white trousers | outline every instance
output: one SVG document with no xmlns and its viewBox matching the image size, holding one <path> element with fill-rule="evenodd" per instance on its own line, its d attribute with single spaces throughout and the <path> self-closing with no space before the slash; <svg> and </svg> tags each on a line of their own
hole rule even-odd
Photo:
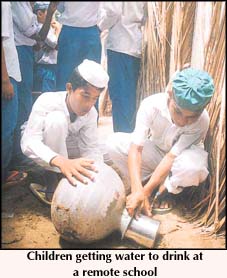
<svg viewBox="0 0 227 278">
<path fill-rule="evenodd" d="M 176 194 L 180 193 L 184 187 L 197 186 L 205 180 L 209 174 L 208 169 L 208 153 L 201 147 L 193 145 L 188 149 L 184 150 L 180 155 L 176 157 L 172 166 L 170 175 L 165 180 L 164 184 L 168 191 L 169 192 Z M 131 134 L 127 133 L 115 133 L 109 137 L 107 143 L 107 156 L 114 164 L 120 172 L 124 181 L 126 191 L 127 195 L 130 191 L 130 181 L 127 163 L 128 157 L 128 153 L 131 142 Z M 142 160 L 141 171 L 142 181 L 148 178 L 156 168 L 165 155 L 149 138 L 145 143 L 142 154 Z"/>
</svg>

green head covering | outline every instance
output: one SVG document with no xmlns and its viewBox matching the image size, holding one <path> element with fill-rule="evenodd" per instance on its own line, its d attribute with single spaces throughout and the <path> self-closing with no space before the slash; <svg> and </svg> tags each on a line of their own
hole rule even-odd
<svg viewBox="0 0 227 278">
<path fill-rule="evenodd" d="M 214 86 L 212 78 L 210 77 L 208 73 L 204 71 L 191 68 L 187 68 L 177 73 L 172 82 L 174 98 L 177 104 L 180 108 L 185 109 L 192 111 L 198 111 L 203 109 L 210 100 L 213 94 L 214 90 Z"/>
</svg>

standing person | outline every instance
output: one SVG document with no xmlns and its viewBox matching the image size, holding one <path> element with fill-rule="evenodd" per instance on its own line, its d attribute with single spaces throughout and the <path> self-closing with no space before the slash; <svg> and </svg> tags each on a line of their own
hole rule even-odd
<svg viewBox="0 0 227 278">
<path fill-rule="evenodd" d="M 58 5 L 58 9 L 61 14 L 58 19 L 62 26 L 58 42 L 57 72 L 57 90 L 64 90 L 69 77 L 74 68 L 80 64 L 84 59 L 87 59 L 95 61 L 99 63 L 101 62 L 101 49 L 100 32 L 97 26 L 97 19 L 99 4 L 99 2 L 73 2 L 63 1 Z"/>
<path fill-rule="evenodd" d="M 39 42 L 45 40 L 49 29 L 53 13 L 55 12 L 58 2 L 52 2 L 49 6 L 47 14 L 46 21 L 41 30 L 39 29 L 36 15 L 33 13 L 32 8 L 30 2 L 11 2 L 12 7 L 13 25 L 15 42 L 18 54 L 22 80 L 18 86 L 18 119 L 15 134 L 14 154 L 13 155 L 14 164 L 20 163 L 23 158 L 20 146 L 21 132 L 20 128 L 23 123 L 27 120 L 32 108 L 32 95 L 33 77 L 34 55 L 33 50 L 33 46 L 37 41 Z"/>
<path fill-rule="evenodd" d="M 34 47 L 35 51 L 34 53 L 35 58 L 34 71 L 34 90 L 37 91 L 46 92 L 50 91 L 54 92 L 56 89 L 56 75 L 57 53 L 57 44 L 58 34 L 60 30 L 60 24 L 53 19 L 52 18 L 50 29 L 48 33 L 47 37 L 41 47 L 37 43 Z M 37 19 L 39 24 L 39 28 L 41 29 L 46 19 L 48 6 L 49 6 L 49 2 L 35 2 L 33 10 L 36 15 L 37 15 Z M 39 48 L 36 51 L 36 45 Z"/>
<path fill-rule="evenodd" d="M 193 186 L 197 186 L 207 178 L 208 174 L 208 154 L 204 149 L 203 143 L 209 127 L 209 115 L 205 108 L 210 101 L 214 91 L 213 81 L 207 72 L 191 68 L 187 68 L 179 72 L 175 75 L 167 93 L 161 93 L 149 96 L 143 100 L 137 114 L 135 131 L 131 134 L 117 133 L 113 135 L 108 144 L 109 154 L 114 163 L 121 171 L 126 181 L 127 193 L 130 193 L 126 200 L 126 207 L 129 213 L 133 215 L 136 209 L 142 207 L 146 214 L 150 215 L 149 197 L 158 189 L 153 206 L 153 209 L 165 211 L 169 211 L 172 206 L 169 193 L 178 194 L 186 187 Z M 144 188 L 141 182 L 145 182 Z M 149 131 L 151 135 L 148 139 Z"/>
<path fill-rule="evenodd" d="M 66 86 L 66 91 L 42 93 L 38 98 L 34 104 L 22 137 L 21 146 L 24 154 L 46 169 L 46 176 L 47 178 L 46 187 L 36 184 L 31 184 L 30 189 L 37 198 L 46 204 L 50 205 L 52 197 L 59 180 L 63 175 L 68 179 L 71 184 L 75 185 L 75 181 L 74 177 L 86 184 L 87 182 L 86 178 L 94 179 L 87 169 L 95 171 L 94 164 L 94 160 L 103 160 L 101 152 L 98 150 L 97 131 L 97 111 L 93 106 L 100 94 L 108 84 L 109 77 L 100 64 L 90 60 L 85 59 L 79 66 L 74 69 Z"/>
<path fill-rule="evenodd" d="M 18 101 L 17 88 L 18 84 L 21 80 L 21 76 L 19 64 L 18 56 L 14 40 L 13 26 L 12 17 L 11 6 L 10 2 L 2 2 L 2 32 L 1 36 L 2 40 L 2 63 L 2 104 L 1 108 L 2 122 L 2 131 L 1 135 L 2 141 L 2 181 L 3 187 L 5 186 L 14 185 L 22 181 L 26 178 L 27 174 L 17 171 L 9 171 L 9 168 L 12 157 L 14 132 L 16 125 L 17 121 L 18 107 Z"/>
<path fill-rule="evenodd" d="M 107 50 L 107 57 L 108 73 L 110 77 L 109 88 L 109 92 L 112 103 L 112 107 L 113 127 L 115 132 L 130 132 L 134 131 L 136 107 L 136 90 L 140 67 L 142 42 L 142 34 L 141 27 L 144 20 L 145 12 L 145 2 L 101 2 L 98 19 L 98 25 L 101 31 L 108 29 L 109 33 L 106 46 Z"/>
</svg>

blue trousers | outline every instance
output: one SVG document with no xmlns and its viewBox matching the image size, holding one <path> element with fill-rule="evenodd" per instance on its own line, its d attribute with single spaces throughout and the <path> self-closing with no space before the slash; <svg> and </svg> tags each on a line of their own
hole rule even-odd
<svg viewBox="0 0 227 278">
<path fill-rule="evenodd" d="M 13 78 L 9 78 L 13 86 L 14 90 L 14 97 L 10 100 L 6 100 L 2 98 L 2 115 L 2 131 L 1 135 L 2 143 L 2 181 L 6 180 L 9 165 L 12 158 L 14 139 L 14 131 L 16 126 L 18 114 L 18 95 L 17 88 L 18 84 Z"/>
<path fill-rule="evenodd" d="M 101 63 L 101 51 L 100 32 L 96 26 L 85 28 L 74 27 L 63 25 L 58 41 L 57 71 L 57 80 L 56 84 L 58 92 L 66 89 L 66 84 L 68 81 L 74 68 L 80 64 L 84 59 L 89 59 Z"/>
<path fill-rule="evenodd" d="M 113 126 L 114 132 L 124 132 L 129 133 L 133 131 L 135 126 L 136 110 L 136 93 L 137 83 L 139 75 L 140 65 L 140 59 L 123 53 L 107 50 L 108 71 L 110 79 L 109 84 L 109 92 L 112 103 L 112 108 Z"/>
<path fill-rule="evenodd" d="M 33 88 L 35 91 L 48 92 L 52 92 L 56 91 L 56 69 L 57 65 L 55 64 L 35 64 L 34 67 L 34 77 Z"/>
<path fill-rule="evenodd" d="M 22 81 L 18 84 L 18 118 L 17 125 L 15 131 L 15 135 L 14 152 L 13 154 L 14 158 L 19 157 L 23 157 L 22 152 L 20 146 L 21 132 L 20 128 L 23 123 L 28 120 L 32 107 L 32 98 L 33 76 L 33 72 L 34 58 L 33 47 L 31 46 L 17 46 L 18 57 L 19 59 L 20 69 L 22 77 Z"/>
</svg>

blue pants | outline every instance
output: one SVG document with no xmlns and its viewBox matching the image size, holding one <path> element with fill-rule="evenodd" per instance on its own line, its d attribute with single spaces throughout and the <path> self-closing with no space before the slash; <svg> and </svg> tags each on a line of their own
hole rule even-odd
<svg viewBox="0 0 227 278">
<path fill-rule="evenodd" d="M 34 67 L 34 77 L 33 88 L 35 91 L 48 92 L 52 92 L 56 91 L 56 64 L 35 64 Z"/>
<path fill-rule="evenodd" d="M 108 72 L 110 77 L 109 86 L 109 92 L 112 103 L 112 110 L 113 124 L 114 132 L 124 132 L 129 133 L 133 131 L 135 126 L 136 110 L 136 93 L 137 83 L 139 75 L 140 65 L 140 59 L 126 54 L 108 50 L 107 51 Z"/>
<path fill-rule="evenodd" d="M 2 98 L 2 131 L 1 135 L 2 143 L 2 178 L 3 182 L 6 179 L 9 165 L 12 157 L 13 148 L 14 132 L 16 126 L 18 114 L 18 99 L 17 84 L 18 84 L 13 78 L 9 78 L 13 86 L 14 90 L 14 97 L 10 100 L 6 100 Z"/>
<path fill-rule="evenodd" d="M 15 134 L 14 155 L 13 153 L 14 158 L 19 157 L 23 157 L 22 152 L 20 146 L 21 132 L 20 128 L 23 123 L 28 120 L 32 107 L 32 98 L 33 76 L 33 70 L 34 60 L 33 47 L 31 46 L 17 46 L 18 57 L 19 59 L 20 69 L 22 77 L 22 81 L 18 84 L 18 119 Z"/>
<path fill-rule="evenodd" d="M 97 26 L 90 27 L 86 28 L 72 27 L 63 25 L 58 41 L 57 71 L 57 90 L 66 90 L 66 84 L 68 81 L 74 68 L 80 64 L 84 59 L 88 59 L 101 63 L 101 50 L 100 33 Z"/>
</svg>

